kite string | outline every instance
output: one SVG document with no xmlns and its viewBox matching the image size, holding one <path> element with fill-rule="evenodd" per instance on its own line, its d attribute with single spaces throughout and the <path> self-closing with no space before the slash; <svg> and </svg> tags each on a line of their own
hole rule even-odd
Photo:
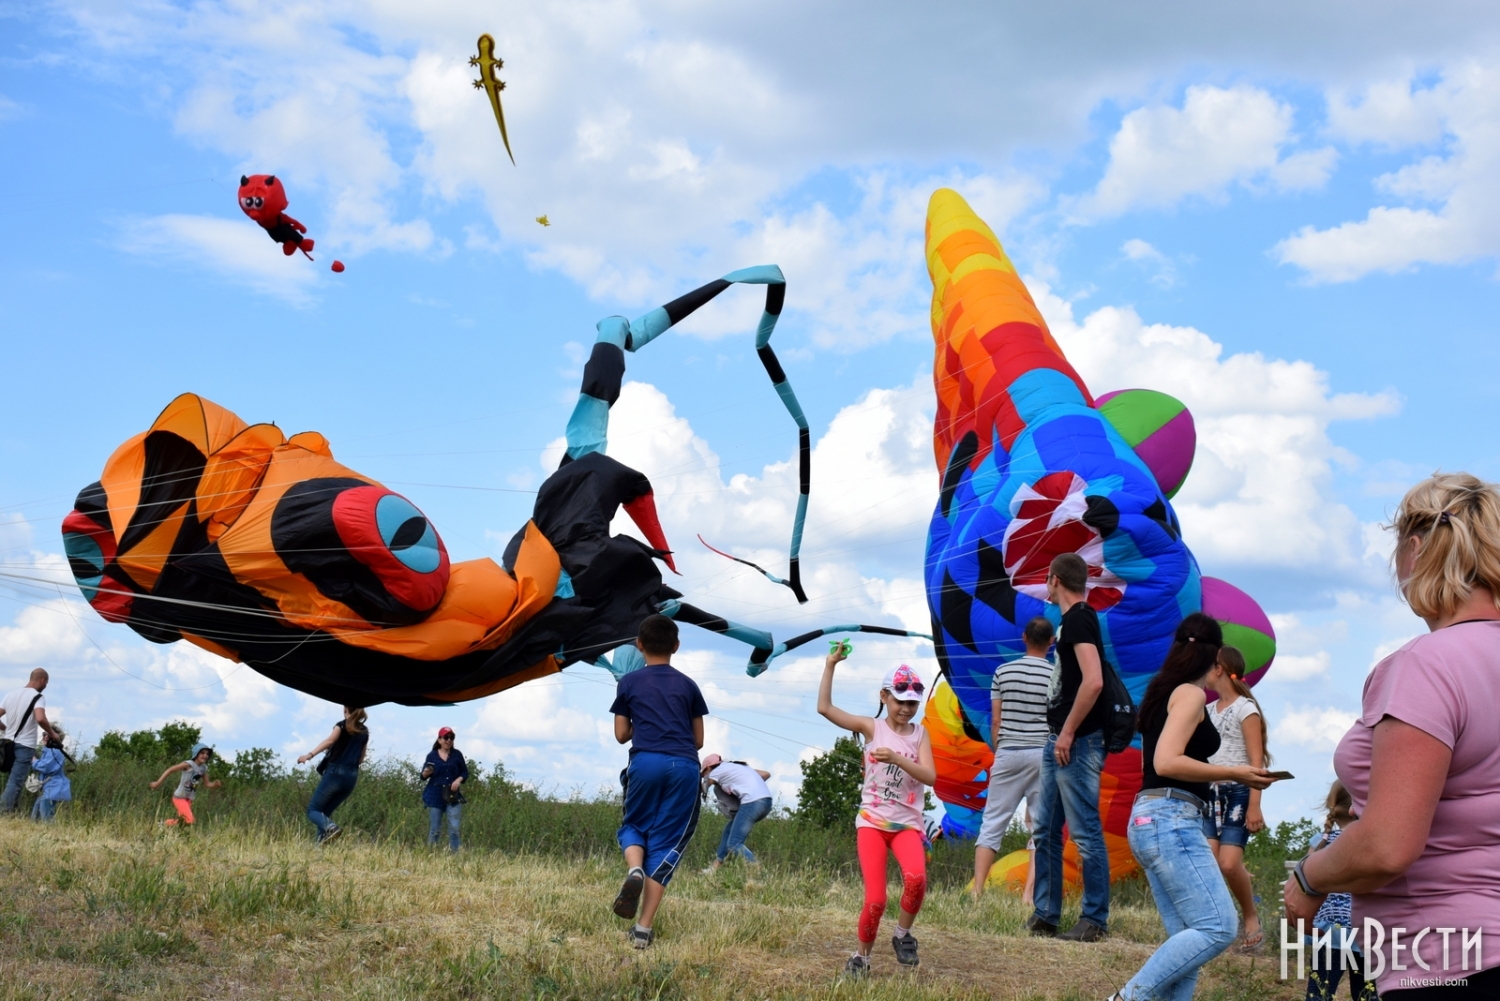
<svg viewBox="0 0 1500 1001">
<path fill-rule="evenodd" d="M 162 690 L 171 692 L 184 691 L 198 691 L 224 685 L 225 680 L 245 666 L 242 662 L 226 674 L 218 678 L 215 683 L 203 686 L 183 687 L 172 687 L 161 685 L 127 671 L 119 665 L 82 625 L 72 611 L 71 604 L 58 586 L 57 591 L 60 603 L 79 631 L 104 657 L 115 668 L 127 676 Z"/>
</svg>

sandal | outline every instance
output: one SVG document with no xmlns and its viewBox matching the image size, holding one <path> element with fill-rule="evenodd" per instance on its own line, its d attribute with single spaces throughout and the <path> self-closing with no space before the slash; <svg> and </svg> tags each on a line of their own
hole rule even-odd
<svg viewBox="0 0 1500 1001">
<path fill-rule="evenodd" d="M 1258 954 L 1263 950 L 1265 939 L 1264 928 L 1263 926 L 1253 935 L 1247 935 L 1235 948 L 1236 953 L 1243 955 L 1251 955 Z"/>
</svg>

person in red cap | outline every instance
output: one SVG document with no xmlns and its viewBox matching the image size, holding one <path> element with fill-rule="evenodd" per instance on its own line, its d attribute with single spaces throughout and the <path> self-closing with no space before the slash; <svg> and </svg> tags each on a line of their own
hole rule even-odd
<svg viewBox="0 0 1500 1001">
<path fill-rule="evenodd" d="M 457 853 L 460 848 L 460 825 L 463 797 L 461 789 L 469 774 L 465 758 L 455 746 L 456 734 L 452 728 L 444 726 L 439 730 L 432 749 L 425 759 L 421 776 L 427 783 L 423 791 L 423 803 L 428 808 L 430 823 L 428 845 L 437 844 L 442 820 L 447 817 L 450 851 Z"/>
</svg>

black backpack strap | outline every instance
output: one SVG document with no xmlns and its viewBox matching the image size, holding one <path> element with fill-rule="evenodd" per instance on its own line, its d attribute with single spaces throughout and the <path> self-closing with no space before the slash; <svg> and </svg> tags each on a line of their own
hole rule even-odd
<svg viewBox="0 0 1500 1001">
<path fill-rule="evenodd" d="M 41 698 L 43 693 L 39 691 L 33 699 L 24 713 L 19 717 L 22 721 L 15 730 L 13 735 L 6 737 L 14 742 L 15 737 L 25 725 L 24 720 L 31 717 L 37 703 Z M 8 724 L 6 728 L 8 732 L 10 728 Z"/>
</svg>

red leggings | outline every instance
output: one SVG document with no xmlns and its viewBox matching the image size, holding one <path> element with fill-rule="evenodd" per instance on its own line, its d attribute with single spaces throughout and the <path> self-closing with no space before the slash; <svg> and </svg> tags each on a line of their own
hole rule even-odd
<svg viewBox="0 0 1500 1001">
<path fill-rule="evenodd" d="M 887 848 L 896 857 L 903 879 L 901 910 L 914 915 L 920 910 L 926 891 L 925 851 L 921 833 L 914 829 L 890 832 L 868 827 L 857 827 L 856 832 L 857 852 L 865 888 L 865 897 L 859 920 L 858 931 L 859 940 L 864 944 L 874 943 L 887 903 Z"/>
</svg>

